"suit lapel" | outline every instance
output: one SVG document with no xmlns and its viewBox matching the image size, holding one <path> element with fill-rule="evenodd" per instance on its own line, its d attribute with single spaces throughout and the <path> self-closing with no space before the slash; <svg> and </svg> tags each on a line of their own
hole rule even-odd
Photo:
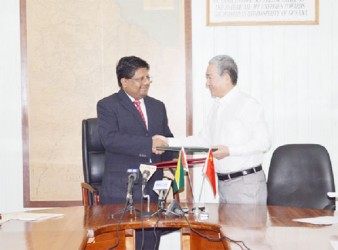
<svg viewBox="0 0 338 250">
<path fill-rule="evenodd" d="M 148 131 L 152 131 L 152 125 L 154 124 L 153 121 L 153 115 L 152 117 L 153 111 L 153 105 L 151 105 L 150 99 L 146 97 L 145 96 L 144 101 L 146 108 L 147 112 L 148 126 Z"/>
</svg>

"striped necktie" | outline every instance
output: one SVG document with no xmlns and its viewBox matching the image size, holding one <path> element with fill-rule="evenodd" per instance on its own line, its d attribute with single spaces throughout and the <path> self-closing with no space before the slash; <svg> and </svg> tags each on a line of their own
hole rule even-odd
<svg viewBox="0 0 338 250">
<path fill-rule="evenodd" d="M 141 108 L 140 104 L 141 106 L 141 104 L 139 100 L 135 100 L 134 103 L 134 104 L 142 118 L 146 126 L 146 120 Z"/>
</svg>

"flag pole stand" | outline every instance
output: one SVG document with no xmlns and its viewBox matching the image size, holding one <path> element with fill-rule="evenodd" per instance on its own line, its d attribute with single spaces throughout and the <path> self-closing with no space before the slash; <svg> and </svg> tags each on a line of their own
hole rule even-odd
<svg viewBox="0 0 338 250">
<path fill-rule="evenodd" d="M 204 184 L 205 178 L 205 176 L 203 176 L 202 184 L 201 187 L 199 197 L 198 203 L 192 208 L 194 214 L 198 216 L 200 212 L 204 212 L 205 211 L 205 207 L 204 204 L 201 203 L 201 196 Z M 194 203 L 195 205 L 195 202 Z"/>
<path fill-rule="evenodd" d="M 191 192 L 193 203 L 195 203 L 194 194 L 191 180 L 190 176 L 190 172 L 188 169 L 187 174 L 189 182 L 189 184 Z"/>
<path fill-rule="evenodd" d="M 200 192 L 199 196 L 199 200 L 198 203 L 200 203 L 202 191 L 203 189 L 205 178 L 205 176 L 203 176 L 203 178 Z"/>
</svg>

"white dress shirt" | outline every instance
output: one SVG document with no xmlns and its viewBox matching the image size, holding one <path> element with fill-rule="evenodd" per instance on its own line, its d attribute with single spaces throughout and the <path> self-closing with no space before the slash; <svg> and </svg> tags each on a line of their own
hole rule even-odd
<svg viewBox="0 0 338 250">
<path fill-rule="evenodd" d="M 209 113 L 208 118 L 203 128 L 199 134 L 183 138 L 168 138 L 169 146 L 191 146 L 210 147 L 218 145 L 223 145 L 229 148 L 230 155 L 220 160 L 214 159 L 215 169 L 217 173 L 229 173 L 243 170 L 258 166 L 263 163 L 263 154 L 271 147 L 271 140 L 267 124 L 264 118 L 262 106 L 254 99 L 242 92 L 236 86 L 222 98 L 216 98 Z"/>
</svg>

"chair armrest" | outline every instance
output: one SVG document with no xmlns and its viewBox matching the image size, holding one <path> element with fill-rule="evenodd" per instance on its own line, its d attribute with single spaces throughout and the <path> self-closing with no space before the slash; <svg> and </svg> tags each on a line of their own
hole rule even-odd
<svg viewBox="0 0 338 250">
<path fill-rule="evenodd" d="M 326 206 L 322 209 L 327 210 L 336 210 L 336 208 L 335 204 L 331 204 Z"/>
<path fill-rule="evenodd" d="M 98 190 L 93 187 L 89 184 L 84 182 L 82 182 L 81 185 L 82 189 L 85 189 L 93 194 L 98 193 Z"/>
<path fill-rule="evenodd" d="M 83 205 L 87 206 L 88 205 L 93 205 L 90 203 L 89 194 L 90 192 L 92 200 L 95 206 L 99 204 L 99 191 L 93 187 L 89 184 L 84 182 L 81 183 L 82 191 L 82 201 Z"/>
</svg>

